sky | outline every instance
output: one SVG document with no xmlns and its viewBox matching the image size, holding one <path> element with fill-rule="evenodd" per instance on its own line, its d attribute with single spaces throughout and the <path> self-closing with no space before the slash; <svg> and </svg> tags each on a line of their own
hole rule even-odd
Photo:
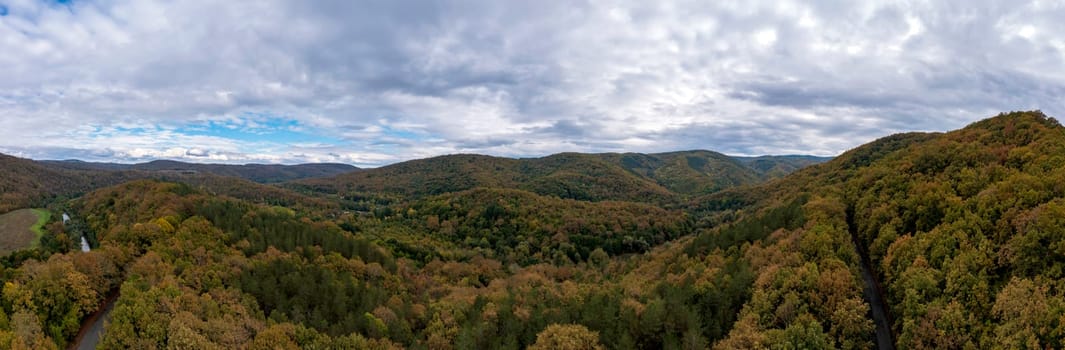
<svg viewBox="0 0 1065 350">
<path fill-rule="evenodd" d="M 952 130 L 1005 111 L 1039 109 L 1052 117 L 1065 118 L 1065 1 L 827 1 L 499 1 L 495 0 L 387 1 L 222 1 L 0 0 L 0 152 L 29 158 L 137 162 L 159 159 L 222 163 L 274 163 L 339 162 L 368 167 L 444 154 L 473 153 L 512 157 L 537 157 L 559 152 L 652 152 L 705 149 L 736 155 L 789 154 L 833 155 L 894 132 Z"/>
</svg>

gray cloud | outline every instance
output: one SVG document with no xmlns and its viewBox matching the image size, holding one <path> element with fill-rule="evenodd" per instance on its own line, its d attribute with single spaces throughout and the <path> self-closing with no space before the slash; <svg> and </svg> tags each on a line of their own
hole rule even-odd
<svg viewBox="0 0 1065 350">
<path fill-rule="evenodd" d="M 706 2 L 702 1 L 508 2 L 469 0 L 445 1 L 263 1 L 247 3 L 204 1 L 72 1 L 70 5 L 26 0 L 0 0 L 0 63 L 6 73 L 0 81 L 0 151 L 40 158 L 85 158 L 127 161 L 171 156 L 195 161 L 256 162 L 343 161 L 365 166 L 448 153 L 473 152 L 512 156 L 534 156 L 563 151 L 663 151 L 700 148 L 741 154 L 786 153 L 834 154 L 889 133 L 912 130 L 948 130 L 1004 110 L 1041 109 L 1053 116 L 1064 116 L 1065 5 L 1060 2 L 945 1 L 928 3 L 813 1 Z M 293 120 L 301 130 L 322 136 L 322 144 L 275 142 L 187 133 L 193 125 L 248 122 L 251 114 Z"/>
</svg>

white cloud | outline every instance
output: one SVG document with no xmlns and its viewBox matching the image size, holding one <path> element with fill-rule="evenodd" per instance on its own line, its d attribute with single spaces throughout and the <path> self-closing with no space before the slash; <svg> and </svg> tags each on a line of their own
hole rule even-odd
<svg viewBox="0 0 1065 350">
<path fill-rule="evenodd" d="M 263 162 L 339 161 L 373 165 L 445 153 L 474 152 L 514 156 L 540 155 L 562 151 L 660 151 L 700 148 L 740 154 L 781 153 L 833 154 L 894 131 L 951 129 L 1001 111 L 1039 108 L 1051 115 L 1065 116 L 1060 98 L 1065 92 L 1065 7 L 1059 2 L 942 1 L 933 3 L 798 1 L 707 2 L 700 1 L 506 2 L 431 2 L 269 1 L 247 2 L 185 1 L 73 1 L 70 5 L 22 0 L 3 2 L 9 13 L 0 18 L 0 122 L 0 150 L 41 158 L 90 157 L 131 161 L 160 156 L 200 161 Z M 298 121 L 284 128 L 323 135 L 321 144 L 272 142 L 190 134 L 186 131 L 213 122 L 242 131 L 268 133 L 270 126 L 248 115 L 268 115 Z"/>
<path fill-rule="evenodd" d="M 776 43 L 777 37 L 776 30 L 772 29 L 766 29 L 758 31 L 754 34 L 754 38 L 757 43 L 764 48 L 765 47 L 769 47 Z"/>
</svg>

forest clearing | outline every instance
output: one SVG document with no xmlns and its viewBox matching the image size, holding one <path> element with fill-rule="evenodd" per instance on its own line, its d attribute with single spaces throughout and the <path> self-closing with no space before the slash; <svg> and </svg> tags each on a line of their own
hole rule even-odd
<svg viewBox="0 0 1065 350">
<path fill-rule="evenodd" d="M 36 245 L 43 234 L 43 227 L 50 217 L 50 212 L 40 209 L 21 209 L 0 215 L 0 255 L 9 253 L 16 250 Z"/>
</svg>

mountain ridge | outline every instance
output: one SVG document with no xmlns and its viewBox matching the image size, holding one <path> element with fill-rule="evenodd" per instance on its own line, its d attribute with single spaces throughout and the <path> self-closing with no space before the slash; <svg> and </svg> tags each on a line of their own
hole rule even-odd
<svg viewBox="0 0 1065 350">
<path fill-rule="evenodd" d="M 44 202 L 57 197 L 76 196 L 99 189 L 136 180 L 151 179 L 180 182 L 236 197 L 262 202 L 330 206 L 320 201 L 309 198 L 279 187 L 262 184 L 241 177 L 218 175 L 208 172 L 159 171 L 130 169 L 122 170 L 104 170 L 84 169 L 65 167 L 50 163 L 0 154 L 0 212 L 31 206 L 39 206 Z"/>
<path fill-rule="evenodd" d="M 771 306 L 786 303 L 793 309 L 816 310 L 825 300 L 813 289 L 796 288 L 793 277 L 834 266 L 847 266 L 848 289 L 860 291 L 878 319 L 875 328 L 870 321 L 862 332 L 876 329 L 879 348 L 975 348 L 1012 347 L 1061 348 L 1065 327 L 1065 287 L 1065 225 L 1065 141 L 1065 129 L 1058 121 L 1038 111 L 1003 113 L 949 132 L 893 134 L 859 146 L 826 163 L 805 168 L 783 178 L 758 185 L 711 194 L 699 205 L 721 220 L 706 220 L 709 227 L 688 246 L 690 253 L 749 244 L 764 246 L 778 254 L 793 254 L 801 259 L 770 261 L 757 270 L 759 280 L 785 281 L 755 286 L 756 292 L 748 304 L 761 306 L 745 308 L 730 333 L 717 347 L 741 346 L 745 341 L 802 325 L 812 318 L 832 333 L 844 326 L 827 313 L 811 312 L 774 323 L 760 322 L 759 316 L 775 313 Z M 1025 306 L 1025 300 L 1038 300 L 1039 306 Z M 798 295 L 786 301 L 784 294 Z"/>
<path fill-rule="evenodd" d="M 88 162 L 77 160 L 40 160 L 36 162 L 76 170 L 130 170 L 153 171 L 195 171 L 212 173 L 217 175 L 239 177 L 262 183 L 275 183 L 306 178 L 331 176 L 347 172 L 360 170 L 360 168 L 345 164 L 337 163 L 309 163 L 289 165 L 249 163 L 245 164 L 191 163 L 172 160 L 155 160 L 148 162 L 131 164 Z"/>
<path fill-rule="evenodd" d="M 818 157 L 792 157 L 766 156 L 758 158 L 772 164 L 761 170 L 751 167 L 732 157 L 714 151 L 694 150 L 647 154 L 639 153 L 584 153 L 566 152 L 535 158 L 511 158 L 471 154 L 445 155 L 397 163 L 386 166 L 338 175 L 334 177 L 292 181 L 292 185 L 314 191 L 332 193 L 382 192 L 405 196 L 426 196 L 481 187 L 501 187 L 527 190 L 540 194 L 572 199 L 648 201 L 659 203 L 677 202 L 679 198 L 715 192 L 727 188 L 756 183 L 827 159 Z"/>
</svg>

